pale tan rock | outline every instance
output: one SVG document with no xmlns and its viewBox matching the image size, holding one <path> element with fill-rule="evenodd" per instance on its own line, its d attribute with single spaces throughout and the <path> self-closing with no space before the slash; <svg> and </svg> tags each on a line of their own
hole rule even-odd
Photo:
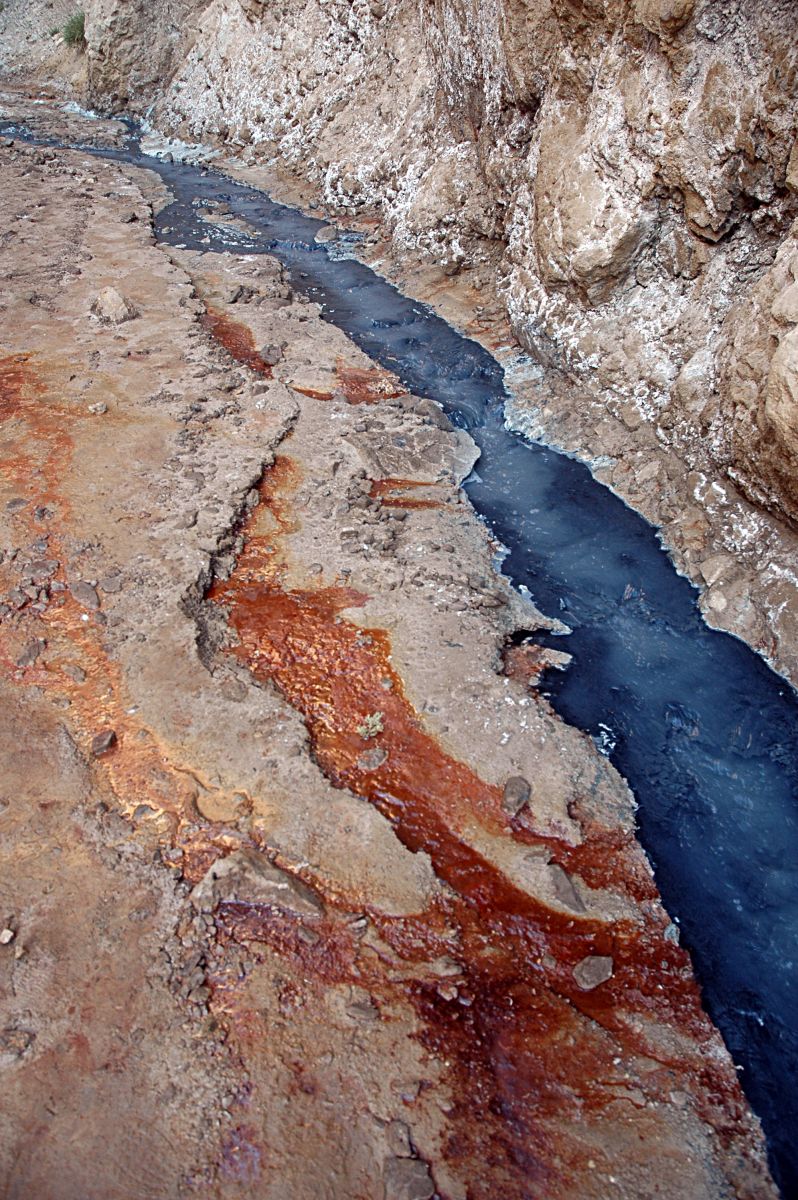
<svg viewBox="0 0 798 1200">
<path fill-rule="evenodd" d="M 635 4 L 635 18 L 651 32 L 661 36 L 666 36 L 675 33 L 691 19 L 695 6 L 695 0 L 638 0 Z"/>
<path fill-rule="evenodd" d="M 215 862 L 191 893 L 191 901 L 197 909 L 211 909 L 221 899 L 271 905 L 299 916 L 318 916 L 323 907 L 317 896 L 298 879 L 275 866 L 263 855 L 251 850 L 241 850 Z"/>
<path fill-rule="evenodd" d="M 707 585 L 711 586 L 730 577 L 735 570 L 733 558 L 727 554 L 718 554 L 710 557 L 702 562 L 699 569 L 703 578 Z"/>
<path fill-rule="evenodd" d="M 592 955 L 581 960 L 574 968 L 573 973 L 579 987 L 586 991 L 592 990 L 612 977 L 614 968 L 613 960 L 610 956 Z"/>
<path fill-rule="evenodd" d="M 102 289 L 98 294 L 91 308 L 92 313 L 102 321 L 111 324 L 119 324 L 133 319 L 138 316 L 137 310 L 131 301 L 123 296 L 114 288 L 109 286 Z"/>
<path fill-rule="evenodd" d="M 606 296 L 613 281 L 629 270 L 645 236 L 647 224 L 639 202 L 630 205 L 620 193 L 611 171 L 604 170 L 591 153 L 591 138 L 582 109 L 573 105 L 553 110 L 549 122 L 544 124 L 540 138 L 540 156 L 535 182 L 535 241 L 542 280 L 552 285 L 570 282 L 583 289 L 592 303 Z"/>
<path fill-rule="evenodd" d="M 788 187 L 795 191 L 798 191 L 798 141 L 796 141 L 792 148 L 787 166 L 785 182 Z"/>
<path fill-rule="evenodd" d="M 794 281 L 798 263 L 798 231 L 793 231 L 783 244 L 771 268 L 761 278 L 747 300 L 736 304 L 727 322 L 719 356 L 725 418 L 725 455 L 749 494 L 798 522 L 798 332 L 798 284 Z"/>
<path fill-rule="evenodd" d="M 247 810 L 246 798 L 239 793 L 228 794 L 223 792 L 200 792 L 195 801 L 196 807 L 201 816 L 212 822 L 234 823 L 243 817 Z"/>
<path fill-rule="evenodd" d="M 790 324 L 798 324 L 798 283 L 793 283 L 777 295 L 771 309 L 771 314 L 777 321 Z"/>
</svg>

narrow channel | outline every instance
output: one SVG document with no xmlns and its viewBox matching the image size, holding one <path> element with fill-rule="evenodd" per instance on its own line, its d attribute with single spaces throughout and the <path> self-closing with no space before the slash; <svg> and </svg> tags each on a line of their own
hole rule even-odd
<svg viewBox="0 0 798 1200">
<path fill-rule="evenodd" d="M 569 670 L 546 679 L 546 693 L 562 719 L 588 732 L 628 781 L 638 799 L 640 838 L 652 862 L 663 899 L 693 957 L 708 1011 L 721 1031 L 768 1138 L 772 1169 L 785 1197 L 798 1196 L 798 796 L 798 695 L 743 642 L 706 626 L 696 603 L 698 591 L 678 574 L 649 524 L 591 476 L 585 465 L 507 430 L 504 423 L 505 388 L 502 369 L 489 353 L 345 252 L 345 243 L 316 244 L 315 236 L 325 224 L 205 167 L 169 162 L 142 154 L 134 131 L 126 151 L 80 149 L 157 171 L 175 198 L 156 220 L 157 240 L 198 250 L 272 254 L 287 267 L 293 288 L 321 304 L 323 317 L 347 333 L 364 352 L 398 375 L 411 392 L 439 401 L 453 422 L 469 430 L 482 454 L 466 490 L 475 508 L 509 551 L 502 567 L 517 586 L 526 586 L 538 608 L 567 622 L 571 634 L 541 639 L 574 655 Z M 246 234 L 207 223 L 198 212 L 208 200 L 224 203 L 254 231 Z M 18 136 L 26 133 L 6 124 L 4 132 Z"/>
</svg>

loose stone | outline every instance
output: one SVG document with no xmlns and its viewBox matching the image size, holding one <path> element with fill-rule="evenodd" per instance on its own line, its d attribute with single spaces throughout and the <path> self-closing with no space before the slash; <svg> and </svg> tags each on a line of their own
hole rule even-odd
<svg viewBox="0 0 798 1200">
<path fill-rule="evenodd" d="M 93 757 L 99 757 L 111 750 L 117 743 L 117 736 L 114 730 L 108 729 L 98 733 L 92 738 L 91 749 Z"/>
<path fill-rule="evenodd" d="M 378 769 L 388 758 L 388 752 L 379 746 L 370 750 L 366 751 L 358 757 L 357 762 L 358 768 L 365 771 L 373 771 Z"/>
<path fill-rule="evenodd" d="M 531 794 L 531 786 L 523 776 L 512 776 L 505 782 L 502 806 L 511 816 L 516 816 L 529 801 Z"/>
<path fill-rule="evenodd" d="M 386 1162 L 384 1170 L 384 1192 L 385 1200 L 430 1200 L 435 1194 L 435 1188 L 426 1163 L 418 1159 L 394 1157 Z"/>
<path fill-rule="evenodd" d="M 114 287 L 106 287 L 100 291 L 91 307 L 92 313 L 102 321 L 111 324 L 119 324 L 133 319 L 139 315 L 137 310 L 130 300 L 126 299 Z"/>
<path fill-rule="evenodd" d="M 38 639 L 28 643 L 24 648 L 22 652 L 16 660 L 17 667 L 24 668 L 33 665 L 37 660 L 41 654 L 45 646 L 45 641 Z"/>
<path fill-rule="evenodd" d="M 612 957 L 606 956 L 591 956 L 584 957 L 574 968 L 574 977 L 581 990 L 587 991 L 592 990 L 612 977 L 614 966 Z"/>
<path fill-rule="evenodd" d="M 98 610 L 100 606 L 99 595 L 93 586 L 84 581 L 80 581 L 70 585 L 70 591 L 74 599 L 85 608 L 93 610 Z"/>
</svg>

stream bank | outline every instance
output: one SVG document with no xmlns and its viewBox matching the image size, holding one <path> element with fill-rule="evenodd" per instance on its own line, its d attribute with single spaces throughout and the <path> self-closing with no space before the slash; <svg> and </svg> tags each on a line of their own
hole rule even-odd
<svg viewBox="0 0 798 1200">
<path fill-rule="evenodd" d="M 220 1195 L 242 1183 L 269 1196 L 265 1160 L 282 1194 L 302 1194 L 317 1171 L 348 1197 L 355 1177 L 368 1194 L 480 1194 L 525 1195 L 531 1178 L 549 1195 L 602 1196 L 610 1183 L 631 1197 L 648 1185 L 652 1151 L 664 1155 L 657 1180 L 676 1194 L 717 1196 L 719 1172 L 737 1196 L 769 1194 L 756 1139 L 730 1060 L 708 1022 L 634 836 L 632 797 L 589 739 L 557 719 L 541 694 L 497 673 L 497 652 L 510 634 L 551 625 L 493 573 L 495 546 L 455 487 L 470 465 L 469 440 L 354 349 L 262 254 L 215 245 L 242 235 L 192 208 L 199 246 L 181 228 L 167 259 L 149 233 L 146 192 L 167 201 L 153 179 L 138 193 L 140 172 L 65 152 L 11 149 L 20 159 L 20 213 L 35 209 L 25 186 L 57 179 L 59 228 L 45 200 L 18 249 L 28 269 L 9 319 L 12 355 L 46 354 L 50 391 L 27 393 L 62 398 L 9 412 L 40 457 L 29 484 L 54 522 L 49 538 L 72 588 L 22 606 L 8 622 L 10 677 L 33 702 L 62 708 L 79 758 L 111 719 L 117 741 L 94 757 L 90 785 L 172 869 L 209 946 L 184 929 L 190 1012 L 245 1070 L 223 1110 L 235 1114 L 218 1151 L 207 1136 L 207 1179 Z M 225 631 L 200 602 L 211 577 L 234 579 L 254 511 L 267 551 L 283 553 L 281 586 L 296 598 L 337 586 L 370 598 L 367 609 L 350 594 L 342 668 L 381 631 L 390 631 L 393 666 L 424 730 L 486 782 L 484 796 L 455 793 L 445 811 L 448 838 L 409 846 L 393 832 L 397 820 L 326 781 L 295 712 L 273 688 L 230 665 Z M 528 967 L 479 993 L 480 962 L 507 906 L 520 916 Z M 479 864 L 494 931 L 475 928 L 457 906 L 435 871 L 456 849 L 469 873 Z M 518 1053 L 511 1014 L 523 1000 L 543 1048 L 601 1061 L 567 1079 Z M 209 307 L 253 336 L 226 340 L 234 356 L 249 345 L 261 356 L 254 373 L 234 364 L 197 321 Z M 390 509 L 370 487 L 380 480 L 423 484 L 427 506 Z M 59 668 L 79 633 L 93 667 L 73 690 Z M 68 267 L 77 211 L 92 199 L 77 276 Z M 529 780 L 533 803 L 511 815 L 504 808 L 509 779 Z M 27 512 L 9 496 L 14 578 Z M 523 1155 L 494 1114 L 510 1102 L 523 1131 Z M 272 488 L 275 453 L 297 463 L 291 488 Z M 468 1049 L 476 1029 L 490 1052 L 478 1071 Z M 323 1098 L 352 1097 L 331 1128 Z M 309 1125 L 318 1131 L 319 1161 L 302 1156 Z M 106 286 L 120 293 L 124 308 L 95 308 Z M 290 1115 L 280 1120 L 265 1096 L 291 1096 Z M 527 1127 L 522 1097 L 550 1106 Z M 321 645 L 312 637 L 287 648 L 304 659 Z M 348 737 L 368 755 L 372 738 L 346 727 Z M 127 585 L 105 592 L 109 562 Z M 53 235 L 61 228 L 62 266 L 54 272 Z M 25 1056 L 35 1039 L 18 1056 L 17 1080 L 26 1093 Z M 70 527 L 70 509 L 80 512 L 80 538 Z M 263 345 L 280 348 L 276 363 L 267 363 Z M 175 214 L 158 213 L 160 237 Z M 180 178 L 157 165 L 169 188 Z M 484 1156 L 486 1135 L 499 1155 Z"/>
</svg>

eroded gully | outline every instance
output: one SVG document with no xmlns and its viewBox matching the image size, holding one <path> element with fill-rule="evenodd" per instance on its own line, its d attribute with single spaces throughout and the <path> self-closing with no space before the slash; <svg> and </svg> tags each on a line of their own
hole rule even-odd
<svg viewBox="0 0 798 1200">
<path fill-rule="evenodd" d="M 287 268 L 293 288 L 321 305 L 323 317 L 346 332 L 365 353 L 397 374 L 409 391 L 438 400 L 454 423 L 467 429 L 482 454 L 465 488 L 473 505 L 508 551 L 502 568 L 542 611 L 566 621 L 570 634 L 543 639 L 574 656 L 569 670 L 547 680 L 547 696 L 562 718 L 590 733 L 630 784 L 638 798 L 640 837 L 653 864 L 659 889 L 692 955 L 707 1007 L 739 1067 L 741 1081 L 768 1137 L 772 1167 L 785 1196 L 798 1195 L 798 1094 L 793 1084 L 798 1067 L 798 739 L 798 699 L 792 689 L 743 643 L 704 624 L 692 585 L 677 574 L 651 526 L 593 478 L 585 466 L 543 446 L 527 442 L 504 426 L 505 387 L 501 368 L 488 352 L 346 253 L 344 242 L 315 243 L 324 221 L 309 217 L 207 168 L 145 156 L 133 136 L 126 150 L 84 150 L 158 172 L 175 199 L 156 218 L 156 236 L 160 242 L 192 249 L 273 255 Z M 223 203 L 249 227 L 247 232 L 208 224 L 197 211 L 209 202 Z"/>
</svg>

